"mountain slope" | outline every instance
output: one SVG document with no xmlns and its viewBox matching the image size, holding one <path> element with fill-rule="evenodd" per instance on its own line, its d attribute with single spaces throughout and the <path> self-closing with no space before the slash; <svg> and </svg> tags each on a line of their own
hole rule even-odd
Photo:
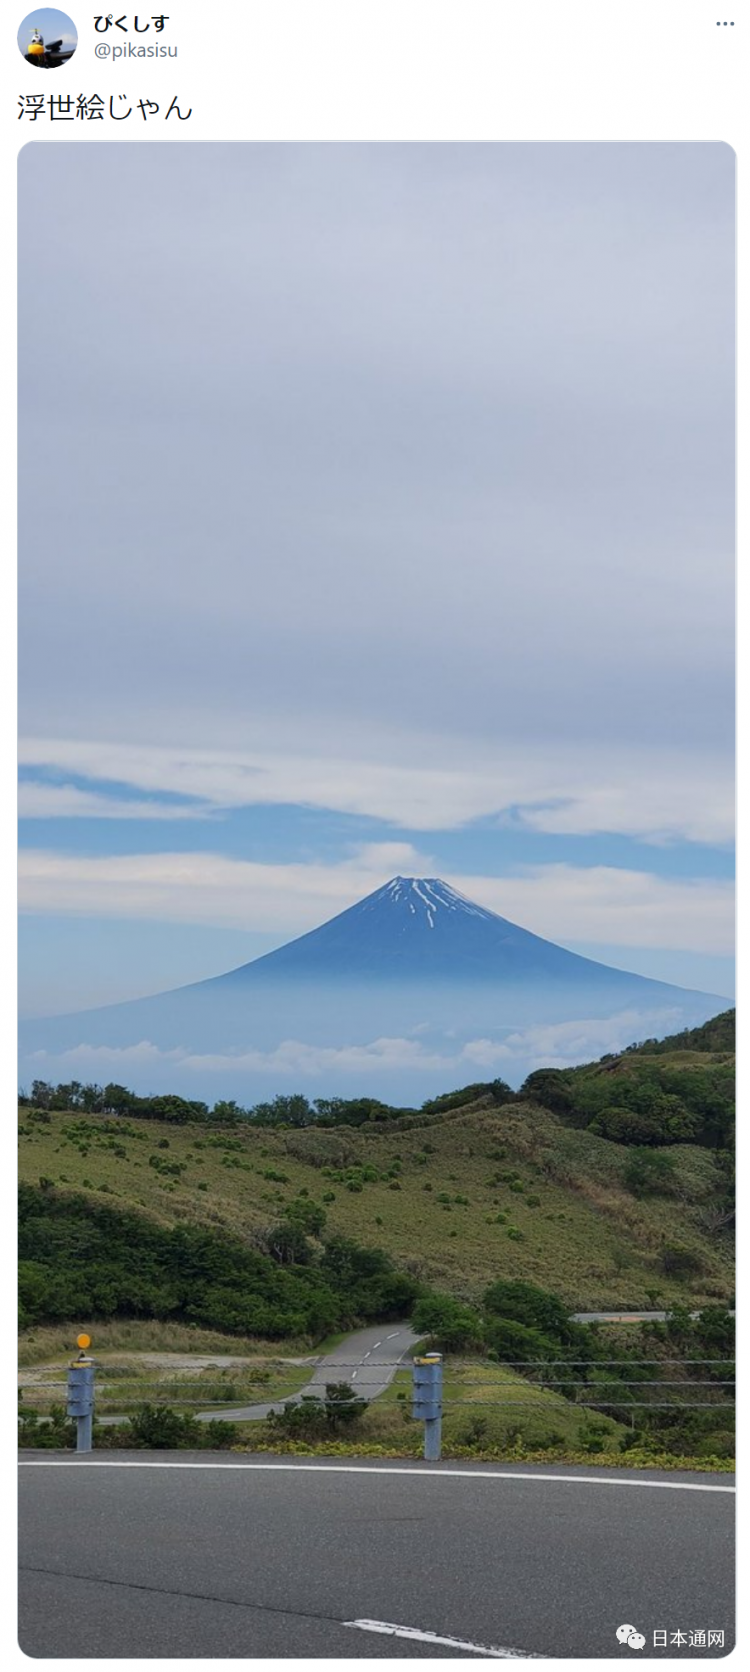
<svg viewBox="0 0 750 1672">
<path fill-rule="evenodd" d="M 22 1030 L 23 1076 L 50 1075 L 61 1057 L 71 1052 L 81 1068 L 95 1060 L 99 1076 L 113 1077 L 124 1054 L 131 1083 L 142 1065 L 151 1087 L 176 1086 L 181 1072 L 198 1096 L 204 1087 L 215 1093 L 217 1073 L 227 1094 L 246 1100 L 303 1084 L 317 1092 L 366 1092 L 397 1102 L 417 1102 L 454 1077 L 461 1082 L 490 1067 L 518 1084 L 541 1057 L 578 1060 L 602 1049 L 618 1049 L 636 1034 L 658 1035 L 703 1021 L 725 1007 L 726 1001 L 634 975 L 576 955 L 477 905 L 440 880 L 397 877 L 317 929 L 227 974 L 150 998 L 24 1025 Z"/>
<path fill-rule="evenodd" d="M 398 877 L 309 933 L 213 981 L 226 987 L 272 979 L 288 979 L 402 981 L 505 983 L 594 981 L 619 987 L 641 979 L 567 951 L 475 903 L 439 879 Z M 662 983 L 646 982 L 649 987 L 664 987 Z"/>
<path fill-rule="evenodd" d="M 728 1300 L 734 1285 L 731 1241 L 714 1228 L 723 1201 L 724 1179 L 711 1152 L 688 1143 L 667 1150 L 674 1168 L 666 1188 L 638 1197 L 627 1186 L 632 1150 L 586 1131 L 571 1129 L 547 1109 L 521 1103 L 497 1107 L 484 1098 L 448 1114 L 415 1116 L 361 1128 L 281 1130 L 241 1122 L 233 1127 L 60 1113 L 20 1110 L 20 1179 L 88 1197 L 93 1204 L 138 1211 L 163 1226 L 201 1225 L 249 1239 L 275 1224 L 294 1201 L 318 1204 L 327 1216 L 326 1235 L 342 1234 L 389 1252 L 399 1268 L 460 1298 L 475 1300 L 496 1277 L 524 1279 L 556 1293 L 575 1309 L 644 1306 L 653 1290 L 658 1305 Z M 673 1275 L 663 1254 L 675 1246 L 689 1255 L 685 1275 Z"/>
</svg>

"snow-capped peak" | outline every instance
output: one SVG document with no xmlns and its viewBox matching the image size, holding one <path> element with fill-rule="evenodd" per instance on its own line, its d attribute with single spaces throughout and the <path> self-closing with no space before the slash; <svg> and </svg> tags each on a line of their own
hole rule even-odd
<svg viewBox="0 0 750 1672">
<path fill-rule="evenodd" d="M 418 878 L 397 876 L 388 883 L 375 898 L 385 902 L 404 905 L 412 914 L 425 913 L 430 928 L 434 927 L 436 914 L 440 911 L 460 912 L 475 917 L 490 917 L 494 915 L 475 904 L 439 878 Z"/>
</svg>

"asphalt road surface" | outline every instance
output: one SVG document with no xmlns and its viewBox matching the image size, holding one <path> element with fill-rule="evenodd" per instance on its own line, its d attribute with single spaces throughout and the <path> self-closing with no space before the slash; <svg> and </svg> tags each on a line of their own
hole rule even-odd
<svg viewBox="0 0 750 1672">
<path fill-rule="evenodd" d="M 418 1338 L 408 1324 L 384 1324 L 352 1334 L 334 1350 L 320 1359 L 316 1365 L 310 1381 L 295 1395 L 272 1403 L 247 1405 L 235 1408 L 224 1408 L 196 1413 L 200 1420 L 250 1420 L 263 1418 L 306 1396 L 324 1397 L 326 1383 L 350 1382 L 355 1395 L 366 1400 L 372 1400 L 390 1384 L 400 1361 L 408 1356 Z"/>
<path fill-rule="evenodd" d="M 632 1311 L 626 1312 L 618 1311 L 585 1312 L 575 1313 L 571 1315 L 575 1321 L 586 1322 L 604 1322 L 625 1323 L 655 1321 L 664 1321 L 669 1314 L 665 1311 Z M 691 1311 L 690 1318 L 696 1318 L 700 1316 L 700 1311 Z M 730 1309 L 730 1316 L 735 1316 L 734 1310 Z"/>
<path fill-rule="evenodd" d="M 37 1452 L 20 1466 L 20 1645 L 27 1655 L 40 1658 L 354 1657 L 435 1658 L 470 1656 L 633 1657 L 615 1633 L 627 1622 L 645 1637 L 645 1657 L 715 1658 L 733 1647 L 733 1497 L 731 1477 L 591 1469 L 279 1460 L 201 1453 L 77 1457 Z M 708 1646 L 708 1632 L 724 1631 L 724 1647 Z M 667 1632 L 667 1647 L 653 1646 L 653 1632 Z M 676 1650 L 668 1641 L 675 1631 L 686 1639 Z M 704 1644 L 689 1643 L 695 1632 L 704 1632 Z"/>
</svg>

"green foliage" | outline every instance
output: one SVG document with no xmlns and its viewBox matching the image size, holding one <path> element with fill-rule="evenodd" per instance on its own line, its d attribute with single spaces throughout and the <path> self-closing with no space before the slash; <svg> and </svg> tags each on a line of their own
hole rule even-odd
<svg viewBox="0 0 750 1672">
<path fill-rule="evenodd" d="M 172 1318 L 234 1333 L 275 1339 L 304 1334 L 314 1338 L 365 1321 L 407 1317 L 420 1290 L 416 1280 L 397 1271 L 388 1255 L 377 1249 L 362 1248 L 345 1238 L 333 1238 L 316 1254 L 300 1227 L 287 1221 L 272 1231 L 275 1255 L 254 1249 L 238 1238 L 206 1228 L 180 1224 L 169 1230 L 139 1215 L 71 1195 L 59 1195 L 22 1184 L 19 1194 L 19 1279 L 22 1324 L 76 1318 L 131 1317 Z"/>
<path fill-rule="evenodd" d="M 570 1070 L 541 1069 L 533 1072 L 522 1085 L 518 1094 L 519 1100 L 538 1104 L 563 1117 L 573 1108 L 573 1095 Z"/>
<path fill-rule="evenodd" d="M 516 1094 L 501 1078 L 490 1082 L 473 1083 L 457 1090 L 426 1100 L 422 1105 L 423 1112 L 434 1113 L 441 1113 L 473 1103 L 483 1098 L 490 1098 L 497 1107 L 515 1100 Z"/>
<path fill-rule="evenodd" d="M 640 1044 L 628 1047 L 628 1051 L 644 1055 L 670 1054 L 677 1050 L 717 1053 L 721 1052 L 734 1053 L 736 1045 L 736 1012 L 732 1007 L 697 1027 L 682 1032 L 659 1041 L 650 1039 Z"/>
<path fill-rule="evenodd" d="M 272 1412 L 268 1420 L 270 1429 L 274 1438 L 312 1440 L 338 1434 L 358 1425 L 366 1409 L 366 1402 L 355 1394 L 350 1383 L 326 1383 L 324 1399 L 304 1394 L 298 1401 L 286 1405 L 280 1412 Z"/>
<path fill-rule="evenodd" d="M 665 1244 L 662 1248 L 660 1254 L 660 1265 L 664 1274 L 680 1280 L 686 1279 L 699 1273 L 702 1268 L 702 1263 L 699 1255 L 692 1250 L 673 1244 Z"/>
<path fill-rule="evenodd" d="M 305 1198 L 298 1197 L 285 1207 L 285 1216 L 292 1225 L 297 1227 L 307 1236 L 319 1237 L 324 1229 L 327 1221 L 327 1215 L 324 1208 L 313 1201 Z"/>
<path fill-rule="evenodd" d="M 644 1197 L 650 1195 L 668 1195 L 674 1193 L 676 1171 L 675 1162 L 672 1156 L 661 1151 L 647 1148 L 632 1148 L 623 1175 L 623 1182 L 628 1190 L 636 1197 Z"/>
<path fill-rule="evenodd" d="M 236 1443 L 238 1431 L 236 1425 L 222 1421 L 200 1422 L 191 1414 L 178 1412 L 169 1407 L 143 1403 L 129 1420 L 128 1443 L 148 1449 L 204 1449 L 227 1448 Z"/>
<path fill-rule="evenodd" d="M 74 1449 L 76 1444 L 76 1422 L 66 1416 L 65 1406 L 53 1405 L 48 1419 L 40 1417 L 36 1411 L 19 1408 L 19 1446 L 40 1449 Z"/>
<path fill-rule="evenodd" d="M 296 1222 L 283 1222 L 269 1228 L 262 1238 L 263 1246 L 274 1261 L 281 1266 L 306 1266 L 312 1262 L 314 1252 L 300 1224 Z"/>
<path fill-rule="evenodd" d="M 559 1356 L 559 1345 L 540 1330 L 506 1318 L 488 1320 L 485 1327 L 485 1338 L 494 1358 L 506 1362 L 518 1364 L 528 1364 L 536 1360 L 549 1361 Z"/>
<path fill-rule="evenodd" d="M 618 1143 L 640 1146 L 688 1143 L 719 1149 L 732 1148 L 734 1115 L 734 1011 L 728 1011 L 700 1028 L 660 1041 L 650 1041 L 575 1069 L 539 1069 L 530 1075 L 519 1092 L 519 1100 L 539 1103 L 569 1125 L 586 1129 Z"/>
<path fill-rule="evenodd" d="M 483 1340 L 483 1328 L 480 1316 L 474 1309 L 445 1294 L 435 1294 L 418 1300 L 413 1312 L 413 1327 L 419 1336 L 428 1337 L 437 1351 L 458 1352 L 474 1349 Z"/>
<path fill-rule="evenodd" d="M 561 1340 L 570 1339 L 571 1324 L 568 1310 L 557 1297 L 530 1283 L 500 1280 L 489 1287 L 485 1293 L 484 1300 L 485 1308 L 494 1317 L 507 1318 L 540 1330 L 546 1335 Z"/>
</svg>

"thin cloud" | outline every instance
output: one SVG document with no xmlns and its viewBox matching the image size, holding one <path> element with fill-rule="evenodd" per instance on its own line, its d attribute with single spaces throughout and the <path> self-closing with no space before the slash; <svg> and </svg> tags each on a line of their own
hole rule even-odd
<svg viewBox="0 0 750 1672">
<path fill-rule="evenodd" d="M 167 922 L 203 923 L 277 934 L 280 940 L 305 932 L 373 890 L 393 874 L 430 874 L 431 858 L 407 843 L 372 843 L 359 848 L 350 859 L 338 864 L 268 864 L 233 859 L 219 853 L 190 852 L 107 856 L 74 855 L 32 848 L 20 853 L 20 903 L 24 912 L 155 919 Z M 463 875 L 448 877 L 463 893 L 538 934 L 560 941 L 723 954 L 733 951 L 733 885 L 713 879 L 673 879 L 609 866 L 581 867 L 559 864 L 526 868 L 521 874 L 502 877 Z"/>
<path fill-rule="evenodd" d="M 460 829 L 475 819 L 509 813 L 533 830 L 570 834 L 618 833 L 648 840 L 684 840 L 708 843 L 731 842 L 734 826 L 732 761 L 712 753 L 657 750 L 639 752 L 611 749 L 604 764 L 598 752 L 570 744 L 559 748 L 468 750 L 445 741 L 439 768 L 430 762 L 430 743 L 413 742 L 408 762 L 398 758 L 405 746 L 396 739 L 379 740 L 380 757 L 254 752 L 245 753 L 94 740 L 27 737 L 20 740 L 21 765 L 83 776 L 95 786 L 115 781 L 141 792 L 166 792 L 193 799 L 187 816 L 233 808 L 267 804 L 302 806 L 370 817 L 418 832 Z"/>
<path fill-rule="evenodd" d="M 205 804 L 182 805 L 155 801 L 129 800 L 81 789 L 69 784 L 56 785 L 24 780 L 18 786 L 18 815 L 20 819 L 57 819 L 62 818 L 124 820 L 206 820 L 215 817 L 215 810 Z"/>
<path fill-rule="evenodd" d="M 73 1049 L 54 1055 L 41 1050 L 29 1055 L 28 1064 L 40 1074 L 75 1070 L 99 1075 L 137 1073 L 169 1069 L 182 1076 L 231 1076 L 236 1083 L 241 1075 L 270 1076 L 280 1087 L 304 1084 L 313 1092 L 316 1082 L 335 1082 L 339 1075 L 363 1074 L 363 1083 L 376 1084 L 378 1075 L 439 1073 L 458 1084 L 478 1078 L 523 1074 L 540 1065 L 564 1067 L 620 1050 L 634 1040 L 679 1025 L 679 1012 L 665 1006 L 663 1011 L 643 1013 L 631 1008 L 607 1019 L 591 1018 L 516 1031 L 501 1040 L 479 1038 L 451 1047 L 445 1040 L 437 1051 L 412 1037 L 383 1037 L 342 1047 L 315 1046 L 295 1039 L 286 1040 L 270 1051 L 241 1047 L 230 1053 L 201 1053 L 178 1049 L 162 1050 L 147 1039 L 126 1047 L 95 1046 L 82 1042 Z"/>
</svg>

